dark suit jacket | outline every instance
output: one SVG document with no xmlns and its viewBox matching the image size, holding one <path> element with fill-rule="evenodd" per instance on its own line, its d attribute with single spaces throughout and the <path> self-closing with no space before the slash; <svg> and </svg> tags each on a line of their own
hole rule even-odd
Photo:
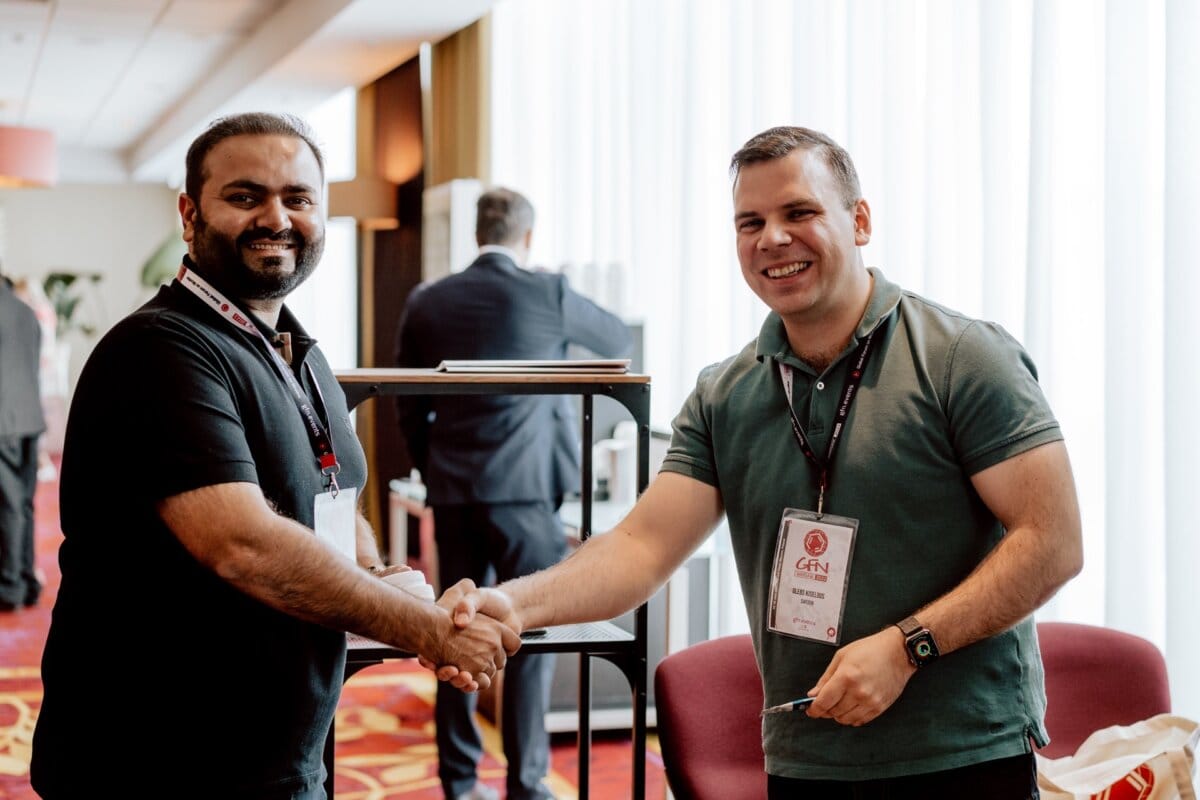
<svg viewBox="0 0 1200 800">
<path fill-rule="evenodd" d="M 601 357 L 625 357 L 631 348 L 631 334 L 622 320 L 570 289 L 564 275 L 526 271 L 502 253 L 485 253 L 464 271 L 413 289 L 400 321 L 396 361 L 400 367 L 431 368 L 448 359 L 564 359 L 568 344 L 577 344 Z M 571 398 L 563 396 L 507 396 L 485 397 L 443 396 L 399 399 L 400 421 L 411 455 L 426 484 L 430 505 L 552 500 L 579 488 L 579 434 Z"/>
<path fill-rule="evenodd" d="M 0 278 L 0 437 L 26 437 L 41 433 L 45 428 L 39 390 L 39 365 L 41 330 L 34 311 L 12 292 L 5 281 Z"/>
</svg>

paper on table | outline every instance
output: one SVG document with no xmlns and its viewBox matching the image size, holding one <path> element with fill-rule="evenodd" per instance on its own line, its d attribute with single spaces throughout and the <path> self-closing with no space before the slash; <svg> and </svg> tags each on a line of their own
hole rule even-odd
<svg viewBox="0 0 1200 800">
<path fill-rule="evenodd" d="M 444 360 L 437 366 L 436 371 L 454 373 L 622 373 L 626 373 L 632 360 L 625 359 L 500 360 Z"/>
<path fill-rule="evenodd" d="M 388 575 L 383 578 L 384 581 L 414 596 L 431 602 L 435 600 L 435 593 L 433 587 L 425 581 L 423 573 L 418 570 L 409 570 Z"/>
</svg>

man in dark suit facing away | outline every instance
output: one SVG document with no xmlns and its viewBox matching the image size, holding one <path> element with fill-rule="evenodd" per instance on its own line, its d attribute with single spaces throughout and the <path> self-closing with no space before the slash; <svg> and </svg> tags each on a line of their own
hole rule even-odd
<svg viewBox="0 0 1200 800">
<path fill-rule="evenodd" d="M 559 396 L 444 397 L 400 398 L 400 421 L 413 461 L 423 475 L 434 516 L 441 587 L 448 587 L 465 577 L 482 585 L 491 569 L 501 581 L 535 572 L 560 560 L 566 546 L 557 512 L 565 493 L 579 488 L 579 435 L 570 398 Z M 563 275 L 526 270 L 535 212 L 527 199 L 514 191 L 497 187 L 484 193 L 477 202 L 476 240 L 480 247 L 479 257 L 462 272 L 417 287 L 409 297 L 399 326 L 397 362 L 400 367 L 432 368 L 447 359 L 563 359 L 571 343 L 606 358 L 628 355 L 632 336 L 622 320 L 572 290 Z M 544 725 L 553 668 L 553 655 L 518 655 L 508 661 L 503 682 L 502 738 L 508 765 L 507 798 L 518 800 L 551 796 L 541 782 L 548 769 L 548 738 Z M 436 711 L 439 775 L 448 800 L 491 800 L 497 791 L 476 781 L 476 766 L 482 754 L 480 735 L 473 718 L 476 697 L 439 682 Z"/>
<path fill-rule="evenodd" d="M 36 605 L 42 588 L 35 569 L 34 534 L 34 495 L 36 490 L 38 459 L 37 440 L 45 428 L 38 383 L 41 330 L 33 310 L 15 294 L 8 279 L 0 275 L 0 611 L 13 611 L 22 607 Z"/>
</svg>

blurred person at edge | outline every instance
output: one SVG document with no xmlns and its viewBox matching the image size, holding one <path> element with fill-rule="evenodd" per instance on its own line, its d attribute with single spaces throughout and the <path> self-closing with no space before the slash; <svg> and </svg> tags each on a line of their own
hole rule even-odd
<svg viewBox="0 0 1200 800">
<path fill-rule="evenodd" d="M 34 311 L 14 293 L 12 281 L 0 273 L 0 611 L 9 612 L 38 604 L 44 582 L 36 569 L 34 503 L 38 466 L 38 441 L 45 428 L 39 388 L 39 363 L 41 331 Z"/>
<path fill-rule="evenodd" d="M 47 430 L 39 440 L 37 477 L 39 481 L 49 481 L 57 477 L 57 470 L 50 452 L 60 453 L 62 432 L 65 422 L 66 394 L 65 375 L 60 376 L 57 351 L 57 317 L 54 307 L 39 282 L 19 277 L 14 282 L 14 293 L 33 309 L 42 331 L 40 354 L 40 393 Z"/>
</svg>

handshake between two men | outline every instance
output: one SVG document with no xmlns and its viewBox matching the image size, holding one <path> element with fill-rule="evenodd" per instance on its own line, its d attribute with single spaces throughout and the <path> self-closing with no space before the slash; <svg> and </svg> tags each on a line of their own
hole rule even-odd
<svg viewBox="0 0 1200 800">
<path fill-rule="evenodd" d="M 432 637 L 428 647 L 417 654 L 422 666 L 435 672 L 438 678 L 465 692 L 474 692 L 488 689 L 496 673 L 504 668 L 508 657 L 516 653 L 520 646 L 523 627 L 507 595 L 497 590 L 479 588 L 469 579 L 463 579 L 445 591 L 435 605 L 448 614 L 450 629 L 439 626 L 445 635 Z"/>
</svg>

